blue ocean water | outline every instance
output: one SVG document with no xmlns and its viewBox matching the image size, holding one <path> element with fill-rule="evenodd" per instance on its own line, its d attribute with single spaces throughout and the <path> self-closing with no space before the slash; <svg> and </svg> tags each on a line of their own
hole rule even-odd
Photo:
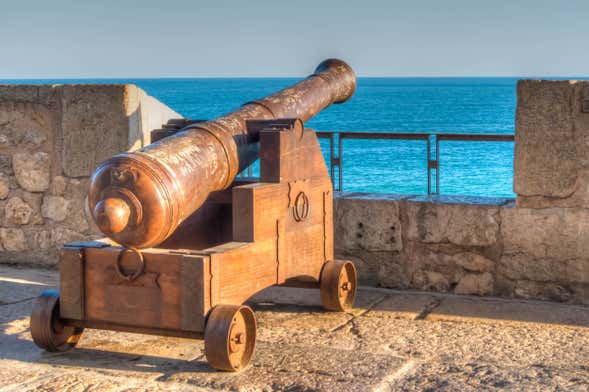
<svg viewBox="0 0 589 392">
<path fill-rule="evenodd" d="M 454 133 L 513 134 L 516 102 L 516 78 L 359 78 L 356 92 L 353 98 L 344 104 L 330 107 L 308 122 L 307 126 L 323 131 Z M 262 97 L 297 81 L 293 78 L 214 78 L 210 79 L 166 79 L 0 80 L 0 83 L 134 83 L 184 116 L 196 119 L 211 119 L 227 112 L 250 100 Z M 427 151 L 425 141 L 344 140 L 343 153 L 343 191 L 414 194 L 425 194 L 427 190 Z M 440 146 L 440 193 L 448 195 L 513 196 L 513 142 L 459 142 L 443 141 Z M 327 140 L 321 141 L 325 153 L 329 151 Z"/>
</svg>

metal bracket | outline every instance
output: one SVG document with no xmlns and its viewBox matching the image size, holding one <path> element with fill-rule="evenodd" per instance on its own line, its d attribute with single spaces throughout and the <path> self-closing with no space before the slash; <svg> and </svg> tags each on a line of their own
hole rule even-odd
<svg viewBox="0 0 589 392">
<path fill-rule="evenodd" d="M 190 125 L 199 123 L 206 122 L 206 120 L 199 119 L 195 120 L 191 119 L 171 119 L 165 124 L 163 124 L 161 129 L 156 129 L 152 130 L 150 135 L 151 139 L 151 143 L 153 143 L 178 132 L 186 127 Z"/>
<path fill-rule="evenodd" d="M 286 131 L 295 132 L 301 139 L 304 131 L 304 125 L 303 121 L 297 118 L 280 118 L 267 120 L 252 119 L 246 120 L 247 134 L 254 135 L 267 131 Z"/>
</svg>

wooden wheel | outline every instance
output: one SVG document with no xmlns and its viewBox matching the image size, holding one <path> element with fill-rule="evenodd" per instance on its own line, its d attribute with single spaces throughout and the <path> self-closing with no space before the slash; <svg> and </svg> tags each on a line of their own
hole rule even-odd
<svg viewBox="0 0 589 392">
<path fill-rule="evenodd" d="M 343 311 L 352 307 L 356 296 L 357 278 L 356 269 L 351 261 L 338 260 L 328 261 L 323 267 L 320 280 L 320 290 L 321 300 L 324 308 L 335 311 Z"/>
<path fill-rule="evenodd" d="M 246 367 L 252 356 L 255 347 L 256 331 L 256 323 L 254 314 L 251 308 L 247 306 L 233 305 L 217 305 L 212 310 L 209 316 L 206 324 L 204 337 L 206 358 L 211 366 L 217 369 L 227 371 L 238 371 Z"/>
<path fill-rule="evenodd" d="M 59 293 L 56 291 L 44 291 L 36 300 L 31 314 L 30 327 L 33 340 L 37 346 L 51 352 L 64 351 L 71 349 L 77 344 L 82 335 L 83 329 L 65 325 L 61 321 L 59 315 Z"/>
</svg>

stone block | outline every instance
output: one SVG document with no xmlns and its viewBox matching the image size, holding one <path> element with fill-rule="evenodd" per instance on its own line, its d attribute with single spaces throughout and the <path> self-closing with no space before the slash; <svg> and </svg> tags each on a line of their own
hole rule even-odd
<svg viewBox="0 0 589 392">
<path fill-rule="evenodd" d="M 478 204 L 474 203 L 468 204 L 459 204 L 452 202 L 447 202 L 443 199 L 431 197 L 431 200 L 423 201 L 416 199 L 407 199 L 406 204 L 407 221 L 405 227 L 407 239 L 424 243 L 449 243 L 461 246 L 474 246 L 478 247 L 494 245 L 497 241 L 499 232 L 499 207 L 495 205 Z"/>
<path fill-rule="evenodd" d="M 59 201 L 60 204 L 63 203 L 67 204 L 66 214 L 62 223 L 67 227 L 74 228 L 81 233 L 86 234 L 90 228 L 88 218 L 93 222 L 91 215 L 86 216 L 87 202 L 85 197 L 75 197 L 77 198 L 64 199 Z"/>
<path fill-rule="evenodd" d="M 457 254 L 449 256 L 447 261 L 452 265 L 458 265 L 468 271 L 473 272 L 489 272 L 493 270 L 496 264 L 493 260 L 479 254 L 470 252 L 462 252 Z"/>
<path fill-rule="evenodd" d="M 525 80 L 518 83 L 517 91 L 518 97 L 516 119 L 516 137 L 514 167 L 514 190 L 518 195 L 517 202 L 520 207 L 543 208 L 554 206 L 569 207 L 589 206 L 589 113 L 583 112 L 583 94 L 589 83 L 573 81 L 549 81 Z"/>
<path fill-rule="evenodd" d="M 59 196 L 63 195 L 66 189 L 67 185 L 67 183 L 65 177 L 61 176 L 55 176 L 52 180 L 50 185 L 49 192 L 50 194 L 55 196 Z"/>
<path fill-rule="evenodd" d="M 128 150 L 128 120 L 125 109 L 125 85 L 66 85 L 62 88 L 62 121 L 63 143 L 61 152 L 63 171 L 66 176 L 74 177 L 89 176 L 99 164 L 114 154 Z"/>
<path fill-rule="evenodd" d="M 461 273 L 464 269 L 456 263 L 456 254 L 461 249 L 451 244 L 427 244 L 416 241 L 411 241 L 407 240 L 404 244 L 404 249 L 400 258 L 410 266 L 413 271 L 422 270 L 431 270 L 443 273 L 449 277 L 460 271 Z M 449 279 L 454 282 L 454 277 Z"/>
<path fill-rule="evenodd" d="M 560 208 L 544 209 L 514 208 L 506 208 L 501 210 L 501 218 L 502 222 L 501 231 L 504 242 L 504 254 L 520 254 L 524 253 L 535 259 L 547 258 L 564 260 L 568 259 L 589 257 L 589 211 L 584 209 L 564 209 Z"/>
<path fill-rule="evenodd" d="M 33 213 L 29 222 L 29 224 L 37 225 L 41 225 L 44 223 L 43 218 L 41 214 L 41 206 L 43 195 L 42 193 L 35 193 L 23 191 L 18 189 L 13 192 L 19 196 L 33 209 Z"/>
<path fill-rule="evenodd" d="M 27 246 L 24 233 L 21 229 L 13 228 L 0 228 L 0 241 L 3 247 L 6 251 L 13 252 L 21 252 L 26 250 Z"/>
<path fill-rule="evenodd" d="M 29 234 L 30 242 L 32 242 L 31 247 L 36 249 L 40 249 L 44 250 L 49 249 L 54 246 L 53 239 L 52 240 L 51 230 L 41 229 Z"/>
<path fill-rule="evenodd" d="M 12 166 L 12 160 L 11 155 L 5 154 L 0 153 L 0 174 L 5 174 L 3 175 L 10 176 L 14 174 L 14 172 Z"/>
<path fill-rule="evenodd" d="M 140 148 L 150 142 L 148 128 L 154 125 L 155 120 L 159 122 L 154 128 L 158 128 L 169 119 L 182 117 L 158 101 L 150 97 L 134 85 L 64 85 L 62 89 L 62 126 L 63 134 L 62 157 L 63 172 L 66 176 L 73 177 L 89 176 L 98 165 L 113 155 L 125 151 Z"/>
<path fill-rule="evenodd" d="M 5 174 L 0 173 L 0 200 L 6 199 L 9 193 L 10 189 L 10 185 L 8 176 L 4 175 Z"/>
<path fill-rule="evenodd" d="M 501 231 L 504 242 L 504 253 L 499 266 L 499 271 L 505 276 L 514 280 L 527 280 L 541 282 L 558 282 L 567 283 L 572 282 L 589 283 L 589 210 L 572 208 L 568 209 L 558 208 L 540 209 L 518 208 L 506 208 L 501 211 L 502 222 Z"/>
<path fill-rule="evenodd" d="M 36 149 L 42 146 L 47 139 L 45 132 L 35 128 L 29 128 L 22 130 L 15 128 L 7 128 L 7 126 L 0 127 L 0 147 L 18 147 L 32 149 Z"/>
<path fill-rule="evenodd" d="M 7 223 L 13 225 L 23 225 L 28 224 L 33 213 L 33 208 L 19 197 L 11 197 L 7 202 L 4 208 L 5 214 L 5 218 Z"/>
<path fill-rule="evenodd" d="M 64 221 L 68 213 L 68 210 L 70 202 L 66 199 L 60 196 L 52 196 L 48 195 L 43 198 L 43 203 L 41 208 L 42 216 L 46 218 L 52 219 L 54 221 L 59 222 Z"/>
<path fill-rule="evenodd" d="M 493 277 L 490 272 L 485 272 L 480 274 L 467 274 L 462 277 L 455 289 L 454 293 L 458 294 L 475 295 L 484 296 L 493 294 Z"/>
<path fill-rule="evenodd" d="M 568 282 L 576 283 L 589 284 L 589 255 L 586 255 L 585 258 L 577 258 L 566 260 L 565 264 L 566 271 L 565 275 Z"/>
<path fill-rule="evenodd" d="M 59 226 L 52 227 L 51 236 L 52 241 L 58 248 L 68 243 L 73 242 L 80 241 L 84 241 L 88 240 L 88 238 L 76 230 L 74 230 Z"/>
<path fill-rule="evenodd" d="M 416 272 L 413 276 L 412 282 L 412 286 L 420 290 L 442 292 L 448 291 L 450 285 L 447 278 L 442 274 L 438 272 L 432 271 L 423 271 L 421 270 Z"/>
<path fill-rule="evenodd" d="M 0 102 L 6 103 L 15 102 L 22 104 L 37 104 L 49 106 L 55 104 L 57 92 L 54 85 L 0 85 Z"/>
<path fill-rule="evenodd" d="M 533 281 L 527 280 L 520 280 L 516 282 L 514 290 L 514 296 L 518 298 L 530 299 L 539 298 L 537 299 L 543 298 L 543 294 L 544 284 L 540 282 Z"/>
<path fill-rule="evenodd" d="M 42 192 L 48 189 L 50 180 L 50 172 L 51 162 L 49 154 L 42 152 L 37 152 L 33 153 L 20 153 L 14 154 L 12 162 L 17 182 L 24 189 L 31 192 Z"/>
<path fill-rule="evenodd" d="M 28 150 L 33 151 L 43 148 L 53 131 L 53 126 L 57 112 L 51 112 L 47 106 L 38 104 L 34 102 L 27 102 L 11 100 L 5 101 L 0 100 L 0 150 L 14 149 L 18 151 Z"/>
<path fill-rule="evenodd" d="M 346 250 L 361 249 L 371 251 L 398 251 L 402 249 L 402 230 L 399 212 L 399 200 L 373 197 L 372 195 L 366 195 L 362 197 L 339 197 L 334 200 L 335 246 Z"/>
</svg>

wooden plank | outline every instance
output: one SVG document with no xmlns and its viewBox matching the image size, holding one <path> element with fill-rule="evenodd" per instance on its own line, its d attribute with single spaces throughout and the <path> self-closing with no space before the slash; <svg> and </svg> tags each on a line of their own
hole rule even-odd
<svg viewBox="0 0 589 392">
<path fill-rule="evenodd" d="M 257 183 L 253 184 L 234 188 L 233 217 L 233 240 L 240 242 L 251 242 L 265 240 L 276 237 L 275 221 L 286 214 L 288 206 L 288 184 L 284 183 Z"/>
<path fill-rule="evenodd" d="M 85 305 L 84 300 L 85 296 L 84 283 L 84 263 L 83 250 L 78 247 L 68 247 L 61 249 L 59 265 L 60 277 L 60 317 L 81 320 L 85 318 Z"/>
<path fill-rule="evenodd" d="M 277 283 L 276 244 L 276 239 L 272 238 L 267 240 L 250 243 L 231 243 L 224 247 L 217 248 L 211 252 L 211 267 L 212 275 L 211 286 L 214 287 L 212 291 L 212 306 L 220 303 L 231 304 L 241 304 L 251 296 L 261 290 Z"/>
<path fill-rule="evenodd" d="M 323 216 L 324 220 L 323 224 L 324 232 L 324 261 L 329 261 L 334 259 L 334 247 L 333 220 L 333 192 L 330 186 L 329 189 L 323 192 Z"/>
<path fill-rule="evenodd" d="M 207 305 L 205 296 L 202 294 L 206 292 L 205 287 L 208 283 L 207 271 L 205 271 L 205 265 L 208 264 L 208 257 L 187 255 L 182 258 L 181 263 L 181 312 L 182 316 L 181 320 L 182 330 L 189 331 L 200 332 L 204 331 Z"/>
<path fill-rule="evenodd" d="M 251 186 L 247 185 L 245 186 L 236 187 L 233 189 L 232 220 L 232 235 L 233 241 L 242 242 L 253 242 L 255 239 L 255 234 L 254 225 L 255 221 L 254 200 L 254 191 Z"/>
<path fill-rule="evenodd" d="M 192 285 L 204 287 L 202 270 L 192 268 L 184 263 L 185 254 L 168 252 L 161 250 L 144 250 L 145 271 L 139 278 L 131 282 L 123 281 L 115 272 L 114 268 L 120 248 L 104 248 L 102 249 L 86 249 L 86 267 L 84 277 L 86 288 L 86 316 L 88 320 L 132 326 L 183 330 L 187 325 L 193 331 L 202 327 L 204 322 L 197 317 L 204 318 L 204 306 L 202 313 L 189 313 L 183 291 L 189 284 L 188 279 Z M 130 273 L 137 268 L 138 262 L 137 256 L 130 252 L 125 252 L 121 261 L 123 271 Z M 202 296 L 197 287 L 191 294 Z M 199 276 L 184 276 L 184 273 L 195 274 Z"/>
<path fill-rule="evenodd" d="M 309 129 L 304 129 L 302 140 L 295 132 L 263 131 L 260 135 L 260 169 L 261 171 L 260 182 L 287 182 L 295 180 L 308 178 L 314 176 L 328 176 L 328 172 L 324 160 L 315 132 Z"/>
<path fill-rule="evenodd" d="M 143 334 L 167 336 L 194 339 L 204 339 L 204 332 L 197 332 L 168 329 L 157 328 L 146 326 L 135 326 L 91 320 L 75 320 L 65 319 L 64 321 L 66 325 L 91 329 L 97 329 L 124 332 Z"/>
<path fill-rule="evenodd" d="M 306 280 L 319 281 L 321 269 L 324 262 L 324 240 L 323 235 L 324 231 L 322 225 L 312 225 L 301 230 L 291 231 L 287 231 L 286 236 L 287 247 L 286 266 L 287 271 L 286 278 L 294 278 Z"/>
</svg>

